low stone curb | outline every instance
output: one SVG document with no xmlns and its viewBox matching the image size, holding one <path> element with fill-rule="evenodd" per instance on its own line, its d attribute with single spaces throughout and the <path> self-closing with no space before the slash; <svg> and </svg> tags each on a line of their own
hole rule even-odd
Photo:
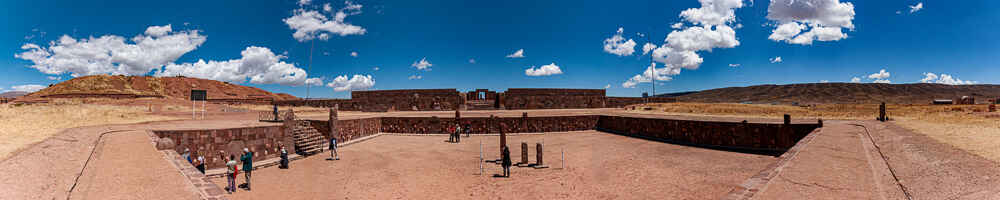
<svg viewBox="0 0 1000 200">
<path fill-rule="evenodd" d="M 224 191 L 210 181 L 209 177 L 203 174 L 190 164 L 179 154 L 173 150 L 159 150 L 159 152 L 163 153 L 164 159 L 171 163 L 188 181 L 194 189 L 198 191 L 199 197 L 203 200 L 225 200 Z M 147 132 L 154 142 L 158 138 L 151 132 Z M 155 148 L 155 142 L 153 144 Z"/>
<path fill-rule="evenodd" d="M 800 151 L 808 146 L 818 135 L 822 133 L 822 127 L 815 130 L 800 140 L 791 148 L 781 155 L 777 161 L 769 165 L 763 170 L 757 174 L 746 180 L 736 188 L 730 191 L 726 196 L 720 199 L 729 200 L 743 200 L 750 199 L 759 192 L 775 177 L 794 159 Z"/>
</svg>

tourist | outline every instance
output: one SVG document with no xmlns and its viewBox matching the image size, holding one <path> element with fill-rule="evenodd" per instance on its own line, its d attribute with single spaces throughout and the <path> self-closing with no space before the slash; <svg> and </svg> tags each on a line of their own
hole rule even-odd
<svg viewBox="0 0 1000 200">
<path fill-rule="evenodd" d="M 228 193 L 231 194 L 236 191 L 235 179 L 237 170 L 236 167 L 237 163 L 235 160 L 235 155 L 230 155 L 229 158 L 225 164 L 227 169 L 226 175 L 227 177 L 228 186 L 225 188 Z M 225 159 L 224 153 L 220 152 L 220 156 L 224 161 Z"/>
<path fill-rule="evenodd" d="M 341 160 L 339 159 L 339 155 L 337 152 L 337 141 L 336 137 L 331 137 L 329 149 L 331 150 L 331 158 L 326 159 L 329 160 Z"/>
<path fill-rule="evenodd" d="M 447 131 L 449 135 L 448 143 L 449 142 L 453 142 L 451 143 L 455 142 L 454 135 L 454 127 L 449 126 Z"/>
<path fill-rule="evenodd" d="M 502 158 L 503 176 L 505 177 L 509 177 L 510 175 L 509 169 L 512 164 L 512 162 L 510 158 L 510 152 L 507 146 L 502 147 Z"/>
<path fill-rule="evenodd" d="M 466 137 L 470 137 L 471 129 L 470 124 L 465 124 L 465 128 L 463 129 L 466 134 Z"/>
<path fill-rule="evenodd" d="M 285 145 L 280 145 L 280 157 L 279 168 L 283 169 L 287 169 L 289 166 L 288 153 L 284 146 Z"/>
<path fill-rule="evenodd" d="M 244 154 L 241 158 L 242 166 L 242 170 L 244 171 L 244 175 L 246 179 L 245 183 L 246 185 L 246 190 L 250 191 L 251 187 L 250 186 L 251 175 L 252 169 L 252 162 L 253 152 L 248 151 L 248 148 L 244 148 Z"/>
<path fill-rule="evenodd" d="M 462 129 L 460 124 L 456 123 L 455 126 L 455 130 L 452 134 L 454 135 L 455 141 L 456 143 L 460 143 L 460 134 Z"/>
<path fill-rule="evenodd" d="M 196 169 L 202 173 L 203 174 L 205 174 L 205 160 L 204 156 L 199 155 L 197 158 L 197 162 Z"/>
<path fill-rule="evenodd" d="M 193 164 L 193 159 L 192 161 L 190 150 L 187 148 L 185 148 L 183 152 L 182 156 L 185 160 L 189 162 L 189 164 Z"/>
</svg>

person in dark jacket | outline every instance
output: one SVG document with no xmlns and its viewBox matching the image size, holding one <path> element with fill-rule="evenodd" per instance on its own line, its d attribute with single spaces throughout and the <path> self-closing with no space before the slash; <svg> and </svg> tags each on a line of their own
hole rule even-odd
<svg viewBox="0 0 1000 200">
<path fill-rule="evenodd" d="M 280 145 L 280 157 L 279 168 L 284 169 L 288 169 L 289 165 L 289 162 L 288 153 L 284 146 L 285 145 Z"/>
<path fill-rule="evenodd" d="M 245 186 L 246 184 L 246 190 L 249 191 L 251 190 L 250 183 L 252 168 L 253 168 L 252 164 L 253 152 L 250 152 L 248 148 L 244 148 L 244 154 L 240 159 L 242 163 L 242 169 L 246 179 Z"/>
<path fill-rule="evenodd" d="M 510 175 L 510 167 L 512 164 L 512 162 L 510 158 L 510 152 L 508 147 L 504 146 L 502 150 L 502 165 L 504 173 L 503 176 L 505 177 L 509 177 Z"/>
</svg>

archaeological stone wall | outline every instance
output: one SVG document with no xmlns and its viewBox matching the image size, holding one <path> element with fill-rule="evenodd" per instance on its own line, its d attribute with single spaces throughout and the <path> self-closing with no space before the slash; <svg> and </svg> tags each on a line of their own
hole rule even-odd
<svg viewBox="0 0 1000 200">
<path fill-rule="evenodd" d="M 205 156 L 207 168 L 213 168 L 224 167 L 224 161 L 218 157 L 219 150 L 224 151 L 228 154 L 233 154 L 239 157 L 242 153 L 244 147 L 249 149 L 255 153 L 255 160 L 263 160 L 277 157 L 279 154 L 278 144 L 285 140 L 284 128 L 280 125 L 276 126 L 268 126 L 222 129 L 200 130 L 154 130 L 153 133 L 159 138 L 168 138 L 174 141 L 176 145 L 174 150 L 182 155 L 185 148 L 191 149 L 193 159 L 200 155 Z M 287 146 L 295 146 L 289 141 L 284 141 Z"/>
<path fill-rule="evenodd" d="M 502 130 L 506 133 L 522 133 L 547 132 L 593 130 L 597 122 L 598 116 L 560 116 L 556 117 L 523 117 L 501 118 L 478 117 L 468 118 L 461 118 L 457 121 L 453 118 L 421 117 L 385 117 L 381 118 L 381 132 L 390 133 L 429 134 L 436 134 L 447 133 L 448 128 L 458 123 L 464 126 L 469 125 L 471 134 L 495 134 Z"/>
<path fill-rule="evenodd" d="M 280 106 L 307 106 L 314 107 L 335 108 L 339 108 L 339 110 L 352 111 L 361 111 L 363 107 L 362 103 L 351 99 L 309 99 L 307 100 L 292 100 L 276 101 L 272 104 Z"/>
<path fill-rule="evenodd" d="M 677 102 L 677 98 L 663 97 L 651 97 L 647 98 L 637 97 L 607 97 L 607 102 L 606 107 L 613 108 L 618 108 L 625 107 L 629 105 L 632 105 L 646 103 L 670 103 Z"/>
<path fill-rule="evenodd" d="M 440 110 L 454 110 L 460 107 L 464 102 L 463 98 L 456 89 L 413 89 L 409 90 L 386 90 L 364 91 L 352 91 L 352 100 L 365 104 L 361 111 L 417 111 Z"/>
<path fill-rule="evenodd" d="M 348 142 L 349 141 L 367 136 L 378 134 L 381 128 L 381 118 L 365 118 L 363 119 L 339 120 L 335 122 L 336 131 L 331 132 L 330 125 L 328 120 L 308 120 L 312 126 L 322 134 L 328 140 L 335 135 L 338 139 L 338 143 Z"/>
<path fill-rule="evenodd" d="M 609 116 L 600 116 L 596 130 L 629 136 L 687 145 L 715 148 L 745 150 L 784 151 L 793 146 L 801 139 L 820 126 L 819 124 L 771 124 L 682 120 Z"/>
</svg>

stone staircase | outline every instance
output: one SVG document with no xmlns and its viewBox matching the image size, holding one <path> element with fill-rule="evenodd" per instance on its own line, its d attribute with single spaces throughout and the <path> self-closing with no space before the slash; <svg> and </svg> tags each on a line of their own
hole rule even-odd
<svg viewBox="0 0 1000 200">
<path fill-rule="evenodd" d="M 295 121 L 295 125 L 293 127 L 292 133 L 295 144 L 296 153 L 303 155 L 310 155 L 322 152 L 328 146 L 328 142 L 323 135 L 310 125 L 309 121 Z"/>
</svg>

